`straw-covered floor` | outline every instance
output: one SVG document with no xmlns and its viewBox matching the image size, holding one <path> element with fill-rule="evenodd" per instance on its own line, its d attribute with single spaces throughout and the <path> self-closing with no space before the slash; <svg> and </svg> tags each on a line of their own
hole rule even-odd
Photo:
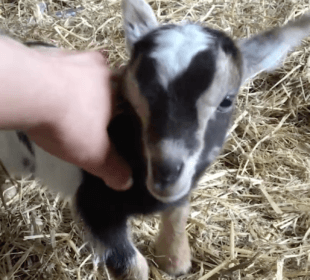
<svg viewBox="0 0 310 280">
<path fill-rule="evenodd" d="M 310 126 L 310 40 L 306 39 L 287 59 L 282 67 L 272 74 L 262 74 L 242 88 L 238 98 L 236 114 L 230 137 L 220 157 L 206 173 L 192 196 L 192 209 L 186 230 L 190 239 L 193 266 L 191 272 L 179 279 L 278 279 L 310 279 Z M 109 279 L 106 270 L 97 268 L 92 259 L 92 251 L 83 240 L 83 227 L 72 220 L 68 203 L 44 190 L 36 182 L 21 181 L 22 189 L 10 188 L 6 194 L 7 210 L 1 204 L 0 219 L 0 279 Z M 84 50 L 102 50 L 112 66 L 118 66 L 126 62 L 127 58 L 121 21 L 120 0 L 45 0 L 0 0 L 0 26 L 22 40 L 39 40 L 69 49 Z M 151 0 L 151 4 L 160 22 L 173 23 L 189 20 L 223 30 L 234 37 L 245 37 L 270 27 L 277 26 L 306 12 L 310 7 L 308 0 L 257 0 L 250 1 L 228 0 L 224 1 L 196 0 Z M 145 217 L 133 221 L 134 241 L 148 259 L 151 270 L 151 279 L 172 279 L 159 270 L 153 260 L 153 244 L 159 225 L 158 217 Z"/>
</svg>

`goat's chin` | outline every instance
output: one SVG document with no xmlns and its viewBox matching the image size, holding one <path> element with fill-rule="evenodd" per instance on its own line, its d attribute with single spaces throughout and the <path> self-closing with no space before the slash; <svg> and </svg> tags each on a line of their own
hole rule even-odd
<svg viewBox="0 0 310 280">
<path fill-rule="evenodd" d="M 188 194 L 189 190 L 185 189 L 184 188 L 181 192 L 175 193 L 171 195 L 164 195 L 155 190 L 150 186 L 148 184 L 147 188 L 149 192 L 150 192 L 153 197 L 160 201 L 164 203 L 171 203 L 175 202 L 179 200 Z"/>
</svg>

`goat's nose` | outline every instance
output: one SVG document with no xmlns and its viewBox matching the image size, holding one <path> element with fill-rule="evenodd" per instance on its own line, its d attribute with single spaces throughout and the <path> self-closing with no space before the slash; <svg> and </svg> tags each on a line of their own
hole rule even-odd
<svg viewBox="0 0 310 280">
<path fill-rule="evenodd" d="M 156 185 L 163 190 L 164 189 L 170 185 L 176 182 L 183 169 L 183 163 L 172 163 L 168 164 L 158 163 L 154 163 L 153 166 L 153 175 L 154 181 Z"/>
</svg>

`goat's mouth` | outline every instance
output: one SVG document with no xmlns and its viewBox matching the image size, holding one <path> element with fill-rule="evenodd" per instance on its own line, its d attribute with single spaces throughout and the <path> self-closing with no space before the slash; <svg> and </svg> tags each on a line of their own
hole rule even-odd
<svg viewBox="0 0 310 280">
<path fill-rule="evenodd" d="M 184 186 L 175 185 L 171 185 L 166 188 L 163 190 L 155 183 L 148 183 L 147 186 L 148 191 L 150 192 L 152 196 L 156 198 L 158 200 L 164 203 L 172 203 L 177 201 L 185 196 L 189 193 L 190 188 L 182 187 Z"/>
</svg>

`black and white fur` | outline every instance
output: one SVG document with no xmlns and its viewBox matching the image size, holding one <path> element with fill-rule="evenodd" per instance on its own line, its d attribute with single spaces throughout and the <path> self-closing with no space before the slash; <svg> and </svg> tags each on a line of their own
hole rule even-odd
<svg viewBox="0 0 310 280">
<path fill-rule="evenodd" d="M 113 119 L 109 127 L 109 134 L 118 151 L 131 164 L 134 186 L 126 192 L 117 192 L 106 186 L 102 180 L 72 165 L 50 155 L 30 141 L 24 133 L 12 131 L 0 131 L 0 159 L 12 175 L 24 175 L 33 174 L 53 189 L 70 196 L 74 199 L 75 211 L 83 220 L 90 233 L 101 259 L 118 279 L 137 279 L 146 280 L 148 276 L 147 262 L 132 243 L 127 225 L 128 218 L 136 214 L 146 214 L 162 211 L 162 224 L 156 244 L 156 260 L 162 269 L 173 275 L 185 273 L 190 269 L 190 251 L 185 230 L 187 216 L 189 211 L 188 198 L 203 171 L 213 162 L 221 150 L 229 127 L 234 105 L 234 101 L 240 86 L 244 81 L 262 71 L 274 69 L 283 61 L 288 51 L 300 43 L 301 39 L 310 34 L 310 17 L 306 15 L 296 21 L 244 40 L 234 41 L 223 33 L 197 24 L 169 25 L 159 26 L 151 7 L 143 0 L 123 0 L 122 3 L 126 41 L 132 58 L 122 74 L 118 86 L 120 99 L 119 108 L 120 113 Z"/>
</svg>

